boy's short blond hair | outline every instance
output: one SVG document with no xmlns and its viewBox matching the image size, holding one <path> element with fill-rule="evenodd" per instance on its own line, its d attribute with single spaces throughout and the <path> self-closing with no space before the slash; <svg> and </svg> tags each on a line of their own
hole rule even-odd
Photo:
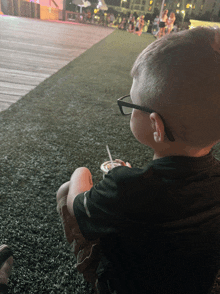
<svg viewBox="0 0 220 294">
<path fill-rule="evenodd" d="M 174 135 L 175 141 L 184 143 L 195 148 L 204 148 L 220 141 L 220 28 L 205 28 L 199 27 L 194 29 L 171 34 L 160 39 L 152 43 L 139 55 L 134 64 L 131 73 L 132 77 L 137 79 L 140 85 L 140 96 L 142 105 L 148 106 L 160 114 Z"/>
</svg>

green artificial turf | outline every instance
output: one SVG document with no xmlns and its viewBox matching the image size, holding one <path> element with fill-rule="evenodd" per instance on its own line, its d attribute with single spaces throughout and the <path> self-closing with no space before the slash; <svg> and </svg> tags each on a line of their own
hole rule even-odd
<svg viewBox="0 0 220 294">
<path fill-rule="evenodd" d="M 41 84 L 15 104 L 0 114 L 1 133 L 0 162 L 1 181 L 0 185 L 1 229 L 1 242 L 10 245 L 14 252 L 14 269 L 9 284 L 10 288 L 9 293 L 29 294 L 54 293 L 89 293 L 89 288 L 74 268 L 75 258 L 71 256 L 69 247 L 64 237 L 62 227 L 56 211 L 56 192 L 61 184 L 69 180 L 72 173 L 77 167 L 86 166 L 92 171 L 94 184 L 103 178 L 99 166 L 108 159 L 106 144 L 108 144 L 113 158 L 119 158 L 130 162 L 132 166 L 142 167 L 152 160 L 152 150 L 139 144 L 132 135 L 129 126 L 129 118 L 121 116 L 116 101 L 121 96 L 129 93 L 132 81 L 130 71 L 133 63 L 140 52 L 154 40 L 154 36 L 143 34 L 141 37 L 117 30 L 77 58 Z"/>
</svg>

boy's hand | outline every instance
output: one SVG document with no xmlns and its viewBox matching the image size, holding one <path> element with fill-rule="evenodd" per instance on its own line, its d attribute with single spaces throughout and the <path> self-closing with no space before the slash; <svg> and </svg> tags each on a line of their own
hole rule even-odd
<svg viewBox="0 0 220 294">
<path fill-rule="evenodd" d="M 131 168 L 131 164 L 128 162 L 125 163 L 125 162 L 119 159 L 115 159 L 115 161 L 119 163 L 123 166 L 126 166 Z"/>
</svg>

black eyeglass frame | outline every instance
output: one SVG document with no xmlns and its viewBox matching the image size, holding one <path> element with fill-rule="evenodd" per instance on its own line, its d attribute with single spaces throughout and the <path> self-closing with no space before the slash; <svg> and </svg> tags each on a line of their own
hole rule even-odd
<svg viewBox="0 0 220 294">
<path fill-rule="evenodd" d="M 140 110 L 148 113 L 152 113 L 154 112 L 158 114 L 163 122 L 165 131 L 166 134 L 168 139 L 173 142 L 175 141 L 175 140 L 170 130 L 167 128 L 165 123 L 163 119 L 160 114 L 159 114 L 155 111 L 150 108 L 141 106 L 134 104 L 123 101 L 124 98 L 130 97 L 130 95 L 126 95 L 117 99 L 117 102 L 120 110 L 123 116 L 124 115 L 129 115 L 132 113 L 125 114 L 123 111 L 122 106 L 125 106 L 131 108 Z"/>
</svg>

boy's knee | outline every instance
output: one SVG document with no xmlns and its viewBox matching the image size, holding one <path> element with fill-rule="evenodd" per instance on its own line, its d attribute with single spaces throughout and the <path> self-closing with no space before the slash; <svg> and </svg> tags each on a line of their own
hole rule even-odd
<svg viewBox="0 0 220 294">
<path fill-rule="evenodd" d="M 93 185 L 92 180 L 92 175 L 89 169 L 85 167 L 80 167 L 76 169 L 72 175 L 70 180 L 76 176 L 79 176 L 83 178 L 81 179 L 85 179 L 87 180 L 88 178 L 91 186 Z"/>
<path fill-rule="evenodd" d="M 80 167 L 76 169 L 73 174 L 77 172 L 80 172 L 87 173 L 91 174 L 90 170 L 86 167 Z"/>
</svg>

